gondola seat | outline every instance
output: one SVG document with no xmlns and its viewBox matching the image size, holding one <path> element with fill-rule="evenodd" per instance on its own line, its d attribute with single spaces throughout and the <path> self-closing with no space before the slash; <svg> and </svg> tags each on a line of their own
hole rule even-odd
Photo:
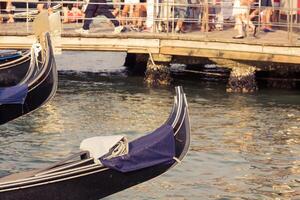
<svg viewBox="0 0 300 200">
<path fill-rule="evenodd" d="M 24 104 L 28 91 L 28 86 L 25 84 L 21 84 L 23 85 L 18 85 L 9 87 L 5 87 L 1 88 L 0 86 L 0 105 L 3 104 Z"/>
<path fill-rule="evenodd" d="M 88 151 L 90 157 L 94 158 L 95 162 L 98 163 L 99 163 L 99 158 L 103 156 L 108 153 L 109 153 L 110 149 L 111 149 L 119 143 L 122 142 L 123 144 L 124 142 L 127 147 L 127 153 L 128 151 L 128 143 L 126 137 L 123 135 L 115 135 L 111 136 L 98 136 L 85 139 L 81 142 L 80 146 L 80 150 L 84 151 Z"/>
<path fill-rule="evenodd" d="M 161 164 L 168 164 L 176 162 L 175 153 L 175 145 L 173 127 L 169 125 L 165 124 L 151 133 L 148 134 L 130 142 L 129 145 L 129 152 L 120 156 L 114 156 L 109 153 L 99 158 L 101 162 L 104 166 L 116 170 L 120 172 L 130 172 Z M 115 148 L 118 149 L 118 147 Z"/>
</svg>

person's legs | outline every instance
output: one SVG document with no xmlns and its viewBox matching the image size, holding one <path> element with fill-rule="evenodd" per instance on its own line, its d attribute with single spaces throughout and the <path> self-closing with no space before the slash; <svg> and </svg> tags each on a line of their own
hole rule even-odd
<svg viewBox="0 0 300 200">
<path fill-rule="evenodd" d="M 100 14 L 105 16 L 106 17 L 112 22 L 115 27 L 118 27 L 120 25 L 118 20 L 116 18 L 109 10 L 108 6 L 105 4 L 101 4 L 97 7 L 99 8 L 96 10 L 97 15 L 101 15 Z"/>
<path fill-rule="evenodd" d="M 68 7 L 64 7 L 62 8 L 63 16 L 63 23 L 68 23 L 69 21 L 68 15 L 69 11 Z"/>
<path fill-rule="evenodd" d="M 183 25 L 183 20 L 182 19 L 178 19 L 175 30 L 175 32 L 179 32 L 182 31 Z"/>
<path fill-rule="evenodd" d="M 136 25 L 140 28 L 142 28 L 144 20 L 144 19 L 146 16 L 147 15 L 146 10 L 147 10 L 146 7 L 145 3 L 140 3 L 139 6 L 139 16 L 140 16 L 138 21 L 138 25 Z"/>
<path fill-rule="evenodd" d="M 42 12 L 44 8 L 44 4 L 37 4 L 37 10 L 40 12 Z"/>
<path fill-rule="evenodd" d="M 13 15 L 14 17 L 13 12 L 14 12 L 12 2 L 11 0 L 7 0 L 6 11 L 7 9 L 8 14 L 8 18 L 9 18 L 7 22 L 8 23 L 13 23 L 14 21 Z"/>
<path fill-rule="evenodd" d="M 224 20 L 222 6 L 222 2 L 221 1 L 219 5 L 218 6 L 218 8 L 217 6 L 215 10 L 216 14 L 216 25 L 215 25 L 217 30 L 223 30 L 223 26 Z"/>
<path fill-rule="evenodd" d="M 180 32 L 184 32 L 183 27 L 184 29 L 183 25 L 184 27 L 184 22 L 186 15 L 186 8 L 184 7 L 178 7 L 176 8 L 177 10 L 177 16 L 175 17 L 178 17 L 177 24 L 176 22 L 175 32 L 179 33 Z"/>
<path fill-rule="evenodd" d="M 113 9 L 112 13 L 115 17 L 119 18 L 119 16 L 121 9 L 121 5 L 119 3 L 121 2 L 118 0 L 113 0 L 114 6 L 113 4 L 114 9 Z"/>
<path fill-rule="evenodd" d="M 241 14 L 240 15 L 236 15 L 235 18 L 235 28 L 237 29 L 238 33 L 239 34 L 233 37 L 235 39 L 240 39 L 244 38 L 244 34 L 243 27 L 242 17 Z"/>
<path fill-rule="evenodd" d="M 88 5 L 85 12 L 85 18 L 83 26 L 84 31 L 85 30 L 89 30 L 90 25 L 92 21 L 92 17 L 93 18 L 98 6 L 99 5 L 93 4 L 88 4 Z"/>
<path fill-rule="evenodd" d="M 1 23 L 3 22 L 2 12 L 1 14 L 2 11 L 1 10 L 2 10 L 4 6 L 3 7 L 4 3 L 5 2 L 0 2 L 0 24 Z"/>
<path fill-rule="evenodd" d="M 124 5 L 123 9 L 122 10 L 121 17 L 121 21 L 120 19 L 122 26 L 123 24 L 123 26 L 127 24 L 127 20 L 128 14 L 130 10 L 130 5 Z"/>
<path fill-rule="evenodd" d="M 132 16 L 133 18 L 132 23 L 134 27 L 138 27 L 138 23 L 141 16 L 140 12 L 141 6 L 140 8 L 140 4 L 135 4 L 133 5 Z"/>
<path fill-rule="evenodd" d="M 262 12 L 262 21 L 263 19 L 262 23 L 262 27 L 265 32 L 268 32 L 273 31 L 271 27 L 271 23 L 272 7 L 272 1 L 270 0 L 261 0 L 261 6 L 265 8 Z"/>
<path fill-rule="evenodd" d="M 247 34 L 247 36 L 249 32 L 252 32 L 254 37 L 256 36 L 256 28 L 253 23 L 250 19 L 250 16 L 247 14 L 243 14 L 241 15 L 242 27 L 243 29 L 242 30 L 244 35 L 246 31 Z"/>
<path fill-rule="evenodd" d="M 266 19 L 265 17 L 266 21 L 265 20 L 266 23 L 266 28 L 271 30 L 272 29 L 271 24 L 272 9 L 271 8 L 267 8 L 266 13 Z"/>
<path fill-rule="evenodd" d="M 250 13 L 249 18 L 251 21 L 256 17 L 257 17 L 257 16 L 259 13 L 259 9 L 256 9 L 254 10 Z"/>
</svg>

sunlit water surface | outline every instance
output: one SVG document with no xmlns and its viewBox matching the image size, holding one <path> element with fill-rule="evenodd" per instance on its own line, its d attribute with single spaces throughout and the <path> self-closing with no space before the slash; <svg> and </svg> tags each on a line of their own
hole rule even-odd
<svg viewBox="0 0 300 200">
<path fill-rule="evenodd" d="M 227 94 L 223 83 L 206 83 L 196 80 L 181 79 L 180 77 L 175 78 L 175 84 L 183 86 L 188 99 L 190 113 L 192 136 L 190 151 L 181 164 L 159 177 L 108 197 L 105 199 L 196 199 L 216 199 L 220 200 L 235 199 L 300 199 L 300 92 L 279 90 L 264 89 L 253 95 Z M 165 120 L 169 113 L 173 102 L 174 88 L 149 88 L 143 84 L 143 77 L 127 76 L 124 67 L 120 67 L 124 60 L 124 54 L 69 52 L 56 58 L 59 68 L 66 70 L 75 69 L 85 71 L 92 71 L 98 73 L 64 72 L 60 74 L 58 91 L 55 97 L 50 103 L 31 114 L 4 125 L 0 127 L 0 176 L 15 172 L 41 167 L 49 163 L 54 162 L 70 154 L 78 151 L 80 142 L 85 138 L 99 135 L 126 134 L 129 139 L 138 137 L 156 128 Z"/>
</svg>

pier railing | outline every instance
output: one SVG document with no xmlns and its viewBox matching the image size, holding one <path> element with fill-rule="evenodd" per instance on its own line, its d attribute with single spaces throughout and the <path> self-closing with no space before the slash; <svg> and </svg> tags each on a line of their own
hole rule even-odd
<svg viewBox="0 0 300 200">
<path fill-rule="evenodd" d="M 254 31 L 254 25 L 261 32 L 267 32 L 275 30 L 279 30 L 283 31 L 282 38 L 285 38 L 289 44 L 294 44 L 299 43 L 300 33 L 300 7 L 297 0 L 282 0 L 279 5 L 275 0 L 271 7 L 261 6 L 261 0 L 257 2 L 251 2 L 251 0 L 240 0 L 239 2 L 244 5 L 238 5 L 235 1 L 215 0 L 148 0 L 146 2 L 134 3 L 125 3 L 118 0 L 104 4 L 115 16 L 119 22 L 127 28 L 127 32 L 145 32 L 153 34 L 167 34 L 171 35 L 180 34 L 202 35 L 207 38 L 211 33 L 216 31 L 221 32 L 214 37 L 225 34 L 227 30 L 232 30 L 227 34 L 237 35 L 238 31 L 232 28 L 238 29 L 240 25 L 245 36 L 251 37 Z M 51 7 L 48 12 L 60 12 L 62 24 L 62 31 L 76 29 L 80 28 L 85 19 L 84 12 L 88 3 L 80 0 L 64 1 L 51 1 L 23 0 L 13 0 L 11 5 L 10 0 L 0 0 L 1 7 L 0 20 L 7 19 L 7 22 L 24 23 L 24 29 L 18 31 L 31 32 L 30 25 L 32 21 L 38 13 L 37 4 L 44 4 L 44 8 Z M 241 23 L 237 22 L 236 17 L 232 14 L 238 12 L 243 13 Z M 108 19 L 99 17 L 96 21 L 104 24 Z M 89 4 L 94 4 L 103 7 L 103 3 L 90 2 Z M 99 31 L 106 31 L 104 28 Z M 14 19 L 9 21 L 12 17 Z"/>
</svg>

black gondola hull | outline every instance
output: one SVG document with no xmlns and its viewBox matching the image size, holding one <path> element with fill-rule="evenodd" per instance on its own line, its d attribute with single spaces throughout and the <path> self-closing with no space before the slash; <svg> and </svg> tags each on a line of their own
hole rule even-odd
<svg viewBox="0 0 300 200">
<path fill-rule="evenodd" d="M 162 174 L 177 164 L 177 161 L 173 160 L 166 164 L 160 164 L 134 171 L 124 173 L 96 164 L 83 169 L 65 172 L 63 171 L 51 174 L 39 176 L 37 172 L 32 173 L 38 175 L 25 181 L 19 178 L 14 178 L 11 180 L 22 180 L 19 182 L 13 183 L 13 186 L 6 182 L 10 179 L 2 180 L 0 178 L 0 200 L 13 200 L 17 199 L 22 200 L 32 200 L 36 199 L 51 200 L 96 200 L 116 193 L 133 186 L 149 180 Z M 177 117 L 180 123 L 174 133 L 175 145 L 175 154 L 178 160 L 182 160 L 188 150 L 190 142 L 190 131 L 188 111 L 186 100 Z"/>
<path fill-rule="evenodd" d="M 28 92 L 26 99 L 23 105 L 19 104 L 12 104 L 0 105 L 0 124 L 3 124 L 8 122 L 19 117 L 28 113 L 35 110 L 45 103 L 50 98 L 53 96 L 53 90 L 55 90 L 54 85 L 57 83 L 54 83 L 55 77 L 54 79 L 54 75 L 53 71 L 42 83 L 33 90 Z"/>
<path fill-rule="evenodd" d="M 106 168 L 104 169 L 99 169 L 88 171 L 88 170 L 83 173 L 73 174 L 70 176 L 66 175 L 61 177 L 58 179 L 54 177 L 46 180 L 29 185 L 28 184 L 20 185 L 20 189 L 14 189 L 11 191 L 0 193 L 1 200 L 11 200 L 15 199 L 26 200 L 40 199 L 47 200 L 96 200 L 116 193 L 128 188 L 156 177 L 169 170 L 175 164 L 175 160 L 173 163 L 155 166 L 132 172 L 122 173 L 115 170 Z M 176 154 L 180 157 L 185 155 L 189 145 L 189 130 L 189 121 L 187 113 L 182 127 L 175 137 L 176 141 Z M 186 140 L 180 140 L 184 138 Z"/>
<path fill-rule="evenodd" d="M 27 55 L 21 58 L 17 58 L 16 61 L 17 62 L 11 62 L 12 64 L 8 66 L 5 66 L 1 67 L 0 65 L 0 87 L 6 87 L 13 86 L 19 83 L 25 76 L 26 75 L 30 65 L 30 57 L 31 56 Z"/>
<path fill-rule="evenodd" d="M 24 104 L 0 104 L 0 124 L 6 123 L 19 117 L 35 110 L 50 100 L 54 95 L 56 91 L 57 87 L 57 75 L 56 66 L 55 62 L 51 43 L 49 34 L 47 37 L 48 45 L 46 51 L 46 58 L 44 64 L 41 68 L 41 72 L 36 75 L 38 77 L 32 77 L 24 84 L 28 84 L 28 92 Z"/>
<path fill-rule="evenodd" d="M 32 200 L 36 199 L 51 200 L 96 200 L 110 195 L 151 179 L 163 173 L 169 169 L 173 165 L 163 165 L 128 173 L 122 173 L 114 170 L 108 169 L 104 171 L 89 175 L 60 182 L 48 183 L 45 185 L 37 186 L 25 189 L 15 190 L 1 194 L 0 193 L 1 200 L 13 200 L 17 199 L 24 200 Z"/>
</svg>

